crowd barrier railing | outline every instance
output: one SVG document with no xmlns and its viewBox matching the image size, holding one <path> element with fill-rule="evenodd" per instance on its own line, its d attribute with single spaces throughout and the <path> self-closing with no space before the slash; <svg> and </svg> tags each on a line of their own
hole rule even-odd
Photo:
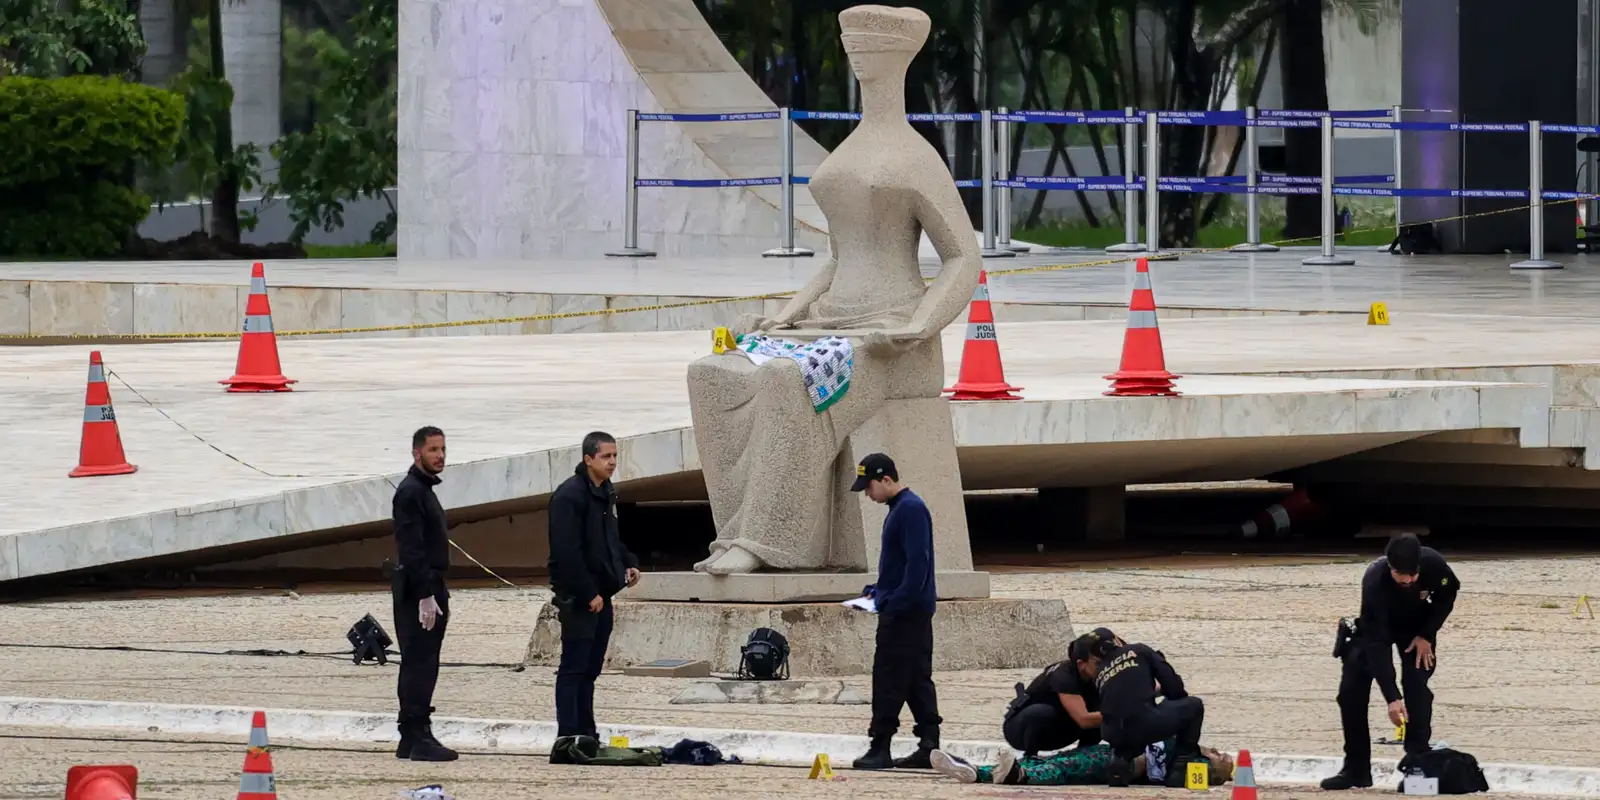
<svg viewBox="0 0 1600 800">
<path fill-rule="evenodd" d="M 1562 265 L 1544 258 L 1543 213 L 1544 200 L 1574 200 L 1585 196 L 1574 192 L 1545 192 L 1542 186 L 1543 132 L 1600 136 L 1600 126 L 1546 125 L 1539 123 L 1482 123 L 1403 121 L 1401 106 L 1373 110 L 1315 110 L 1141 111 L 1132 107 L 1117 111 L 997 111 L 907 114 L 908 121 L 976 123 L 980 125 L 980 178 L 954 181 L 956 187 L 981 189 L 983 257 L 1007 258 L 1030 249 L 1011 241 L 1011 193 L 1014 189 L 1121 191 L 1125 241 L 1106 248 L 1109 253 L 1143 252 L 1171 259 L 1175 254 L 1160 252 L 1160 193 L 1165 192 L 1245 194 L 1247 209 L 1246 241 L 1229 249 L 1234 252 L 1274 252 L 1278 247 L 1261 241 L 1260 195 L 1320 195 L 1322 216 L 1319 253 L 1301 262 L 1308 265 L 1335 266 L 1355 263 L 1335 251 L 1337 196 L 1528 198 L 1530 204 L 1530 257 L 1511 266 L 1516 269 L 1560 269 Z M 860 113 L 781 108 L 754 112 L 693 114 L 627 112 L 627 181 L 624 215 L 624 247 L 606 254 L 621 257 L 650 257 L 656 254 L 638 245 L 638 188 L 780 186 L 782 219 L 779 246 L 762 253 L 770 257 L 806 257 L 814 252 L 795 243 L 794 186 L 809 184 L 809 176 L 794 175 L 794 123 L 803 120 L 860 121 Z M 641 122 L 705 123 L 777 120 L 781 126 L 777 176 L 714 179 L 645 177 L 639 176 L 639 139 Z M 1527 191 L 1417 188 L 1400 185 L 1400 136 L 1406 131 L 1491 132 L 1526 132 L 1529 136 L 1530 187 Z M 1010 124 L 1121 125 L 1123 174 L 1119 176 L 1061 177 L 1011 174 Z M 1243 176 L 1160 176 L 1160 128 L 1166 125 L 1228 126 L 1245 128 L 1245 168 Z M 1257 128 L 1319 128 L 1323 140 L 1320 176 L 1287 176 L 1260 171 Z M 1393 131 L 1395 149 L 1394 174 L 1337 176 L 1334 170 L 1333 146 L 1337 129 Z M 1143 177 L 1137 164 L 1140 125 L 1145 128 Z M 1138 203 L 1144 196 L 1144 242 L 1139 242 Z"/>
</svg>

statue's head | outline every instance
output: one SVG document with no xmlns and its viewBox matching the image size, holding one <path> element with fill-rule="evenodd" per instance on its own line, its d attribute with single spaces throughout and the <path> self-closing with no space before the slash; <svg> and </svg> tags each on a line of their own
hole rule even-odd
<svg viewBox="0 0 1600 800">
<path fill-rule="evenodd" d="M 911 60 L 926 42 L 931 28 L 931 20 L 925 12 L 914 8 L 902 8 L 878 5 L 862 5 L 849 8 L 840 13 L 841 39 L 856 77 L 864 83 L 887 77 L 897 77 L 903 75 Z"/>
</svg>

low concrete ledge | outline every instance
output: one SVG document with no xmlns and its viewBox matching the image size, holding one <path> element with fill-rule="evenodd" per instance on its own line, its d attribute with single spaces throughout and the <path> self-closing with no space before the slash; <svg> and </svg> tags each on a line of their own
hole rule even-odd
<svg viewBox="0 0 1600 800">
<path fill-rule="evenodd" d="M 234 736 L 244 745 L 249 735 L 254 708 L 13 697 L 0 697 L 0 725 L 187 735 Z M 842 768 L 867 749 L 866 736 L 657 726 L 600 725 L 602 737 L 627 736 L 633 745 L 670 747 L 685 738 L 706 741 L 749 764 L 797 767 L 809 765 L 816 754 L 825 753 Z M 393 715 L 347 711 L 266 709 L 269 739 L 279 741 L 388 745 L 398 740 Z M 446 745 L 475 751 L 548 752 L 556 737 L 554 722 L 433 717 L 433 732 Z M 1600 769 L 1543 765 L 1483 764 L 1491 792 L 1600 797 Z M 1279 755 L 1252 752 L 1257 784 L 1296 786 L 1314 784 L 1337 771 L 1343 759 L 1335 756 Z M 954 740 L 945 745 L 948 752 L 977 763 L 994 763 L 1003 744 Z M 1394 760 L 1374 760 L 1373 777 L 1379 787 L 1399 783 Z M 913 737 L 898 737 L 891 746 L 895 755 L 907 755 L 916 748 Z"/>
</svg>

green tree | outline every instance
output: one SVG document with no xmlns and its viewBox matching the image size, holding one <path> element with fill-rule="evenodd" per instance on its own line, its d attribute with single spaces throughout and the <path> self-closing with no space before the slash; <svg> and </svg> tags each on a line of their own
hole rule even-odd
<svg viewBox="0 0 1600 800">
<path fill-rule="evenodd" d="M 52 0 L 0 0 L 0 78 L 10 75 L 50 77 L 84 74 L 125 77 L 135 70 L 146 47 L 138 22 L 136 0 L 79 0 L 63 3 Z"/>
<path fill-rule="evenodd" d="M 396 184 L 398 153 L 397 136 L 398 0 L 372 0 L 352 19 L 353 41 L 348 49 L 324 49 L 322 69 L 329 78 L 316 92 L 317 118 L 310 131 L 287 133 L 271 150 L 280 163 L 277 183 L 267 188 L 269 195 L 284 195 L 295 226 L 290 239 L 298 244 L 313 225 L 331 231 L 343 226 L 344 202 L 359 198 L 382 198 L 390 210 L 368 234 L 372 243 L 386 242 L 394 235 L 398 212 L 386 189 Z"/>
</svg>

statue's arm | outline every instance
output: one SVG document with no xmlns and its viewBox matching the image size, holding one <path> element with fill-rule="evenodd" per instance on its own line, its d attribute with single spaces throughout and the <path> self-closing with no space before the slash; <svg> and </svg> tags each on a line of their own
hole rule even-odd
<svg viewBox="0 0 1600 800">
<path fill-rule="evenodd" d="M 918 221 L 930 239 L 942 261 L 941 270 L 913 314 L 910 327 L 919 341 L 938 335 L 967 307 L 978 284 L 981 270 L 981 253 L 959 193 L 947 172 L 930 170 L 918 199 L 916 214 Z"/>
<path fill-rule="evenodd" d="M 829 256 L 807 284 L 794 296 L 789 301 L 773 321 L 776 325 L 783 326 L 790 325 L 807 313 L 807 311 L 831 286 L 836 268 L 836 261 L 831 248 Z"/>
</svg>

